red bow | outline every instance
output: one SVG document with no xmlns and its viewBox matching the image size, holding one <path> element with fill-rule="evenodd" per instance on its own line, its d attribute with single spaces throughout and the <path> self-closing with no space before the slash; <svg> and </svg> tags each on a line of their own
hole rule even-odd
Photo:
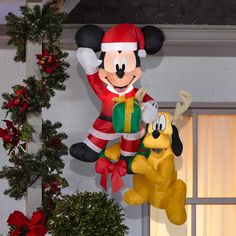
<svg viewBox="0 0 236 236">
<path fill-rule="evenodd" d="M 45 215 L 41 210 L 37 210 L 37 211 L 33 213 L 31 220 L 28 219 L 23 213 L 19 211 L 15 211 L 12 213 L 10 215 L 7 221 L 9 225 L 13 227 L 15 229 L 11 232 L 10 236 L 17 236 L 21 235 L 21 233 L 25 232 L 25 236 L 44 236 L 47 232 L 48 231 L 46 225 L 45 227 L 46 219 Z"/>
<path fill-rule="evenodd" d="M 6 108 L 9 109 L 15 106 L 20 106 L 21 108 L 21 112 L 24 112 L 28 107 L 28 102 L 30 101 L 30 97 L 29 99 L 26 87 L 22 87 L 20 88 L 15 90 L 15 96 L 16 94 L 15 98 L 10 99 L 6 105 Z"/>
<path fill-rule="evenodd" d="M 0 128 L 0 138 L 2 138 L 5 145 L 6 144 L 10 144 L 10 149 L 13 148 L 18 145 L 20 137 L 19 131 L 14 125 L 12 121 L 8 120 L 3 120 L 6 124 L 7 128 L 5 129 Z"/>
<path fill-rule="evenodd" d="M 99 158 L 96 163 L 95 169 L 97 173 L 101 174 L 101 175 L 100 185 L 106 190 L 107 190 L 107 181 L 109 173 L 111 173 L 111 181 L 112 191 L 115 192 L 119 191 L 119 190 L 124 184 L 123 180 L 122 180 L 121 176 L 124 176 L 127 172 L 127 166 L 125 161 L 123 160 L 119 160 L 118 162 L 114 163 L 105 158 Z"/>
<path fill-rule="evenodd" d="M 48 74 L 52 74 L 53 73 L 55 69 L 60 67 L 60 62 L 56 55 L 51 55 L 48 50 L 43 49 L 42 52 L 42 54 L 37 54 L 36 56 L 38 60 L 37 64 L 41 66 L 41 70 L 46 73 Z"/>
<path fill-rule="evenodd" d="M 60 185 L 61 185 L 59 181 L 54 181 L 56 182 L 51 181 L 49 182 L 47 182 L 43 184 L 43 187 L 47 192 L 48 190 L 53 191 L 51 192 L 55 194 L 56 192 L 60 191 Z"/>
</svg>

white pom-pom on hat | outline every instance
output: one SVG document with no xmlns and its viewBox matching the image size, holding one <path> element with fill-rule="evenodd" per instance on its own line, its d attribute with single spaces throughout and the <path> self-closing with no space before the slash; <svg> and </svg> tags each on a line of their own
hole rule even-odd
<svg viewBox="0 0 236 236">
<path fill-rule="evenodd" d="M 140 49 L 138 52 L 138 56 L 141 57 L 145 58 L 147 54 L 145 50 L 144 49 Z"/>
</svg>

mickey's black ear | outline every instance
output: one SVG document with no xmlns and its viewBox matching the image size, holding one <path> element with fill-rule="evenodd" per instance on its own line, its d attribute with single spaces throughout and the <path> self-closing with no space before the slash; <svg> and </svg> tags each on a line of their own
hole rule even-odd
<svg viewBox="0 0 236 236">
<path fill-rule="evenodd" d="M 159 28 L 152 26 L 145 26 L 142 28 L 141 29 L 144 35 L 145 43 L 145 47 L 146 53 L 151 55 L 156 53 L 162 48 L 164 40 L 164 36 L 162 32 Z"/>
<path fill-rule="evenodd" d="M 101 50 L 101 43 L 104 32 L 101 28 L 95 25 L 84 25 L 78 30 L 75 36 L 75 39 L 78 47 L 85 47 L 90 48 L 94 50 L 94 52 L 97 52 Z"/>
<path fill-rule="evenodd" d="M 180 139 L 178 131 L 176 127 L 177 126 L 172 125 L 172 131 L 173 129 L 172 138 L 172 149 L 174 153 L 176 156 L 180 156 L 182 153 L 183 149 L 183 145 Z"/>
</svg>

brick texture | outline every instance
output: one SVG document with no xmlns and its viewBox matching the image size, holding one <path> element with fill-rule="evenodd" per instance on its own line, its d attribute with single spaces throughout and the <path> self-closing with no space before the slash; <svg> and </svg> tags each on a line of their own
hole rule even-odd
<svg viewBox="0 0 236 236">
<path fill-rule="evenodd" d="M 221 25 L 236 25 L 236 0 L 82 0 L 69 15 L 66 23 L 95 23 L 112 24 L 126 22 L 141 24 L 198 24 Z"/>
<path fill-rule="evenodd" d="M 159 0 L 161 6 L 199 6 L 199 1 L 197 0 Z"/>
<path fill-rule="evenodd" d="M 216 7 L 221 6 L 221 1 L 219 0 L 199 0 L 200 2 L 201 7 L 209 7 L 213 8 Z"/>
<path fill-rule="evenodd" d="M 209 16 L 205 19 L 207 20 L 207 24 L 212 25 L 218 25 L 222 24 L 225 25 L 229 24 L 227 22 L 227 18 L 220 18 L 216 16 Z"/>
<path fill-rule="evenodd" d="M 184 7 L 183 9 L 186 16 L 191 16 L 206 17 L 210 16 L 223 17 L 223 18 L 225 17 L 225 13 L 221 7 L 214 7 L 216 8 L 210 7 L 203 7 L 199 8 L 191 7 Z"/>
<path fill-rule="evenodd" d="M 226 19 L 225 20 L 227 25 L 236 25 L 236 17 L 226 17 Z"/>
<path fill-rule="evenodd" d="M 170 24 L 182 24 L 186 25 L 195 24 L 197 25 L 206 24 L 208 23 L 206 18 L 205 17 L 193 16 L 178 16 L 180 17 L 167 16 L 167 22 Z"/>
<path fill-rule="evenodd" d="M 226 15 L 230 17 L 235 17 L 236 19 L 236 5 L 232 6 L 234 7 L 227 5 L 225 5 L 224 8 Z"/>
<path fill-rule="evenodd" d="M 147 24 L 166 24 L 167 21 L 166 16 L 165 17 L 163 13 L 162 15 L 156 16 L 148 16 L 144 15 L 136 16 L 126 16 L 124 19 L 124 20 L 126 23 L 143 24 L 144 21 L 146 25 Z"/>
<path fill-rule="evenodd" d="M 107 22 L 113 22 L 115 24 L 119 24 L 124 22 L 124 18 L 123 15 L 102 15 L 99 17 L 98 17 L 95 15 L 83 15 L 83 22 L 91 24 L 107 24 Z"/>
<path fill-rule="evenodd" d="M 173 16 L 177 16 L 183 15 L 183 11 L 182 11 L 181 7 L 177 6 L 163 7 L 155 7 L 148 5 L 150 6 L 144 6 L 142 7 L 144 15 L 151 16 L 159 16 L 164 15 L 169 16 L 169 15 Z"/>
</svg>

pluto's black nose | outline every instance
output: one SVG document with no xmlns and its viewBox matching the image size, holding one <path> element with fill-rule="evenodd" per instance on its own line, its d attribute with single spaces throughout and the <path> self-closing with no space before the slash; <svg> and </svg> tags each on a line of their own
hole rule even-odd
<svg viewBox="0 0 236 236">
<path fill-rule="evenodd" d="M 156 130 L 155 129 L 152 133 L 153 138 L 156 139 L 160 136 L 160 133 Z"/>
</svg>

